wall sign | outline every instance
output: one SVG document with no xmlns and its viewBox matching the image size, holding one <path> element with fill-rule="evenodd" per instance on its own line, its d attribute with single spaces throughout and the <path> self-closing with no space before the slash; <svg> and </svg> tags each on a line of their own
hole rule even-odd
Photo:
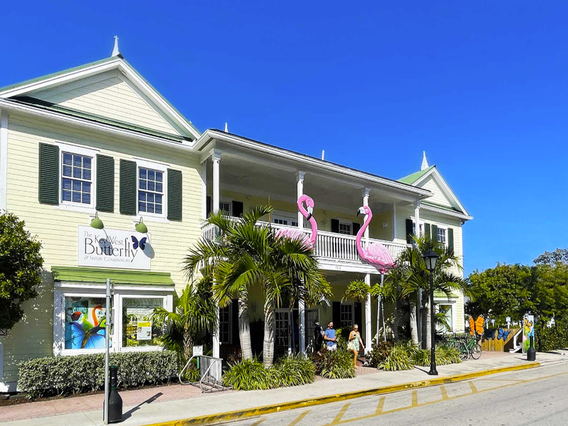
<svg viewBox="0 0 568 426">
<path fill-rule="evenodd" d="M 89 226 L 78 226 L 78 266 L 90 266 L 110 268 L 151 270 L 151 260 L 154 256 L 154 251 L 151 244 L 150 234 L 144 234 L 133 231 L 128 231 L 105 228 L 101 230 L 95 229 Z"/>
</svg>

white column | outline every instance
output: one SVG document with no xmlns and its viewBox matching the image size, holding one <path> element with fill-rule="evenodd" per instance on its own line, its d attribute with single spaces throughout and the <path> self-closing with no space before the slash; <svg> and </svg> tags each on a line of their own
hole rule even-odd
<svg viewBox="0 0 568 426">
<path fill-rule="evenodd" d="M 8 117 L 6 112 L 0 111 L 0 215 L 6 211 L 7 207 L 7 164 L 8 124 Z"/>
<path fill-rule="evenodd" d="M 219 173 L 219 168 L 221 157 L 220 153 L 216 151 L 212 151 L 213 177 L 213 194 L 212 201 L 213 203 L 212 210 L 214 213 L 218 213 L 219 209 L 220 194 Z M 219 325 L 219 309 L 217 305 L 217 325 L 213 331 L 213 337 L 212 335 L 213 345 L 213 349 L 212 353 L 213 357 L 218 358 L 220 357 Z"/>
<path fill-rule="evenodd" d="M 372 318 L 371 297 L 369 293 L 365 302 L 365 344 L 366 342 L 365 351 L 367 354 L 372 348 L 371 341 L 372 343 Z M 363 206 L 369 206 L 369 200 L 370 188 L 364 188 L 363 193 L 362 202 L 363 200 Z M 369 242 L 369 228 L 368 226 L 364 233 L 364 235 L 366 246 L 368 246 Z M 370 274 L 366 274 L 364 280 L 366 284 L 370 287 L 371 285 L 371 279 Z"/>
<path fill-rule="evenodd" d="M 217 214 L 219 210 L 220 194 L 219 169 L 221 157 L 220 153 L 216 151 L 212 151 L 212 157 L 211 155 L 213 167 L 213 193 L 212 202 L 213 202 L 212 211 Z"/>
<path fill-rule="evenodd" d="M 305 304 L 303 299 L 298 301 L 299 328 L 299 350 L 301 354 L 305 354 L 306 343 L 305 322 Z M 296 201 L 303 193 L 303 187 L 305 172 L 299 171 L 297 174 L 297 192 Z M 304 224 L 303 225 L 304 218 L 301 212 L 298 211 L 298 228 L 302 233 Z"/>
<path fill-rule="evenodd" d="M 420 221 L 420 210 L 421 202 L 419 199 L 415 204 L 415 234 L 417 237 L 421 237 L 420 226 L 419 227 Z"/>
<path fill-rule="evenodd" d="M 202 219 L 206 220 L 207 216 L 207 160 L 202 163 L 201 177 L 202 181 Z"/>
<path fill-rule="evenodd" d="M 397 204 L 393 203 L 392 210 L 392 238 L 393 242 L 395 240 L 397 235 L 397 230 L 396 209 L 396 205 Z"/>
</svg>

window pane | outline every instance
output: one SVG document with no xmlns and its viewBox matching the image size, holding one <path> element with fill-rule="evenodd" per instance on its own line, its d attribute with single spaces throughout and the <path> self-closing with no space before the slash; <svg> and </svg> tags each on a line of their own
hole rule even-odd
<svg viewBox="0 0 568 426">
<path fill-rule="evenodd" d="M 163 185 L 161 183 L 157 183 L 156 186 L 156 192 L 163 192 Z"/>
<path fill-rule="evenodd" d="M 158 182 L 162 182 L 163 174 L 162 172 L 156 172 L 156 181 Z"/>
<path fill-rule="evenodd" d="M 146 193 L 141 191 L 140 191 L 138 195 L 139 201 L 145 201 L 146 199 Z"/>
<path fill-rule="evenodd" d="M 162 206 L 160 205 L 155 205 L 155 213 L 158 214 L 162 214 Z"/>
<path fill-rule="evenodd" d="M 65 297 L 65 349 L 103 349 L 105 345 L 106 317 L 105 298 L 79 297 Z"/>
<path fill-rule="evenodd" d="M 81 203 L 81 193 L 79 192 L 73 192 L 72 199 L 73 202 Z"/>
<path fill-rule="evenodd" d="M 82 203 L 85 204 L 90 204 L 90 194 L 83 194 L 82 197 Z"/>
<path fill-rule="evenodd" d="M 91 180 L 91 170 L 89 169 L 84 169 L 83 172 L 83 179 L 87 180 Z"/>
<path fill-rule="evenodd" d="M 142 212 L 146 212 L 146 203 L 144 202 L 139 202 L 139 211 Z"/>
<path fill-rule="evenodd" d="M 71 201 L 71 192 L 67 190 L 63 190 L 62 197 L 63 201 Z"/>
<path fill-rule="evenodd" d="M 146 169 L 142 169 L 142 167 L 139 171 L 139 177 L 142 179 L 146 179 L 147 174 Z"/>
<path fill-rule="evenodd" d="M 139 189 L 146 190 L 147 188 L 147 181 L 145 180 L 140 180 L 139 183 Z"/>
<path fill-rule="evenodd" d="M 87 182 L 83 182 L 82 187 L 82 191 L 90 194 L 91 190 L 91 183 Z"/>
<path fill-rule="evenodd" d="M 63 175 L 65 176 L 69 176 L 70 178 L 72 171 L 71 173 L 72 168 L 69 166 L 63 166 Z"/>
<path fill-rule="evenodd" d="M 147 206 L 147 212 L 150 213 L 154 213 L 154 204 L 148 203 Z"/>
<path fill-rule="evenodd" d="M 148 181 L 148 190 L 153 191 L 155 190 L 155 182 L 151 181 Z"/>
<path fill-rule="evenodd" d="M 148 170 L 148 180 L 154 180 L 155 178 L 155 171 L 151 170 Z"/>
<path fill-rule="evenodd" d="M 122 332 L 123 338 L 122 344 L 126 347 L 147 346 L 157 346 L 161 344 L 160 340 L 162 336 L 162 329 L 159 325 L 152 322 L 152 314 L 155 308 L 163 306 L 163 299 L 147 298 L 123 298 L 123 328 Z"/>
<path fill-rule="evenodd" d="M 77 155 L 73 155 L 73 165 L 77 167 L 81 167 L 81 156 Z"/>
<path fill-rule="evenodd" d="M 158 194 L 155 194 L 155 203 L 158 204 L 162 204 L 162 195 Z"/>
<path fill-rule="evenodd" d="M 149 203 L 153 203 L 154 201 L 154 194 L 150 193 L 147 193 L 147 200 Z"/>
<path fill-rule="evenodd" d="M 72 163 L 72 155 L 68 153 L 64 153 L 63 156 L 63 164 L 67 165 L 71 165 Z"/>
<path fill-rule="evenodd" d="M 81 191 L 81 182 L 79 181 L 73 181 L 73 191 Z"/>
<path fill-rule="evenodd" d="M 91 158 L 89 157 L 83 157 L 83 167 L 86 168 L 90 169 L 91 167 Z"/>
<path fill-rule="evenodd" d="M 81 177 L 81 168 L 74 167 L 73 170 L 73 177 L 76 178 L 80 179 Z"/>
<path fill-rule="evenodd" d="M 69 179 L 63 179 L 62 182 L 62 188 L 65 189 L 71 189 L 71 180 Z"/>
</svg>

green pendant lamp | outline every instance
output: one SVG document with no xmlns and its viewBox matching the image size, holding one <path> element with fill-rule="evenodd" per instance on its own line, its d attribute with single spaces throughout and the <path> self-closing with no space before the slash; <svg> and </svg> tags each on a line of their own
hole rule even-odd
<svg viewBox="0 0 568 426">
<path fill-rule="evenodd" d="M 148 232 L 148 228 L 147 227 L 143 222 L 142 216 L 139 222 L 137 223 L 135 227 L 136 231 L 140 233 L 144 233 L 144 234 Z"/>
<path fill-rule="evenodd" d="M 95 213 L 95 217 L 92 220 L 90 224 L 90 225 L 92 228 L 101 230 L 104 229 L 104 225 L 102 221 L 98 216 L 98 213 Z"/>
</svg>

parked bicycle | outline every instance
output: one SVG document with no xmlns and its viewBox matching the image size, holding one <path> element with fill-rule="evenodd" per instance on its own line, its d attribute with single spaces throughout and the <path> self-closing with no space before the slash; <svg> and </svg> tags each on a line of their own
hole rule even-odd
<svg viewBox="0 0 568 426">
<path fill-rule="evenodd" d="M 472 337 L 459 337 L 454 333 L 453 337 L 446 338 L 448 345 L 453 347 L 458 350 L 460 354 L 460 358 L 464 361 L 468 359 L 472 359 L 476 360 L 480 358 L 482 351 L 481 345 L 477 339 Z"/>
</svg>

